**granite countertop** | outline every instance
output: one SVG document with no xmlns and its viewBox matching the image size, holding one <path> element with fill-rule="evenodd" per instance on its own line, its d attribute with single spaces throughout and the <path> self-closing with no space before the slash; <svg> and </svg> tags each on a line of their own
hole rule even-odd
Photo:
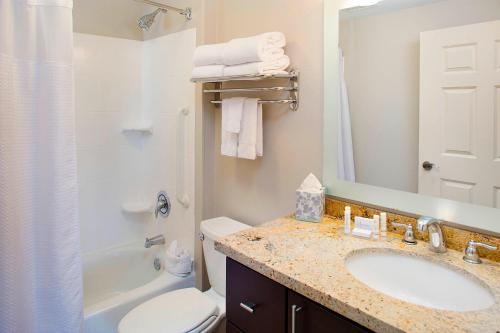
<svg viewBox="0 0 500 333">
<path fill-rule="evenodd" d="M 321 223 L 300 222 L 292 218 L 282 218 L 220 239 L 214 244 L 218 251 L 285 286 L 364 326 L 377 332 L 467 332 L 496 333 L 500 332 L 500 264 L 485 260 L 481 265 L 466 264 L 462 259 L 462 253 L 450 250 L 443 254 L 436 254 L 427 249 L 427 243 L 420 242 L 415 246 L 409 246 L 402 243 L 397 234 L 388 234 L 387 240 L 383 241 L 364 240 L 343 234 L 343 221 L 325 217 Z M 352 276 L 344 265 L 345 258 L 354 250 L 372 249 L 376 251 L 392 251 L 397 250 L 424 257 L 472 274 L 489 287 L 496 300 L 496 304 L 485 310 L 461 312 L 438 310 L 402 301 L 372 289 Z"/>
</svg>

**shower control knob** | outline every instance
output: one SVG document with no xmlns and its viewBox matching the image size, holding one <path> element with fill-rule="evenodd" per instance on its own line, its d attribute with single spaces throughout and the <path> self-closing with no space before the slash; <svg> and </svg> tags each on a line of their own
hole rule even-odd
<svg viewBox="0 0 500 333">
<path fill-rule="evenodd" d="M 422 165 L 423 169 L 426 169 L 424 170 L 429 171 L 435 166 L 434 163 L 432 163 L 428 161 L 424 161 Z"/>
<path fill-rule="evenodd" d="M 159 215 L 165 218 L 169 216 L 171 208 L 171 203 L 167 193 L 163 191 L 162 191 L 158 193 L 157 197 L 157 201 L 155 209 L 155 216 L 157 219 Z"/>
</svg>

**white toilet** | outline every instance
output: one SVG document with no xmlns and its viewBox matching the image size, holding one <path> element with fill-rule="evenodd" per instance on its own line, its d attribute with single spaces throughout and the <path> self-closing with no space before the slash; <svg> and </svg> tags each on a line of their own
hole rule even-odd
<svg viewBox="0 0 500 333">
<path fill-rule="evenodd" d="M 207 291 L 202 293 L 196 288 L 181 289 L 166 293 L 149 300 L 136 307 L 121 319 L 118 329 L 118 333 L 138 333 L 142 332 L 155 333 L 185 333 L 212 332 L 225 316 L 226 256 L 214 250 L 214 240 L 219 238 L 251 227 L 226 217 L 220 217 L 203 221 L 200 227 L 201 231 L 204 236 L 203 243 L 204 254 L 211 288 Z"/>
</svg>

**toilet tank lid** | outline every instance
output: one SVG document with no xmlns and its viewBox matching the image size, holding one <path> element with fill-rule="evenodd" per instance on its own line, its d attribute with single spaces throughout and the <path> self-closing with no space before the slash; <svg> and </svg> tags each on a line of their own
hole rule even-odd
<svg viewBox="0 0 500 333">
<path fill-rule="evenodd" d="M 205 220 L 201 222 L 200 227 L 201 232 L 207 237 L 213 240 L 229 235 L 236 232 L 250 228 L 251 227 L 247 225 L 227 217 L 218 217 L 211 219 Z"/>
</svg>

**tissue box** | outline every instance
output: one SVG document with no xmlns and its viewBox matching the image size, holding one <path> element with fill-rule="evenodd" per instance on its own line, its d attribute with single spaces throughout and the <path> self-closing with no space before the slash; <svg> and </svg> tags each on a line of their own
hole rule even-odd
<svg viewBox="0 0 500 333">
<path fill-rule="evenodd" d="M 302 190 L 296 190 L 296 209 L 295 218 L 303 221 L 320 222 L 322 217 L 324 213 L 325 197 L 325 188 L 323 187 L 320 192 L 309 192 Z"/>
</svg>

